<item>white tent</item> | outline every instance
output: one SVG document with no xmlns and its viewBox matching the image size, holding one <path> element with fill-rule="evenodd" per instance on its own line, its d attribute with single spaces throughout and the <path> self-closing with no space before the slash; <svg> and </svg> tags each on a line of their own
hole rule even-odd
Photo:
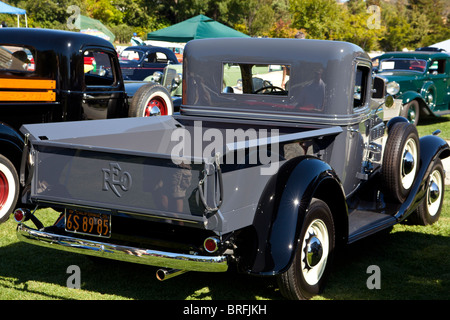
<svg viewBox="0 0 450 320">
<path fill-rule="evenodd" d="M 450 39 L 431 45 L 430 47 L 441 48 L 439 49 L 444 49 L 445 51 L 450 53 Z"/>
<path fill-rule="evenodd" d="M 27 28 L 27 19 L 26 10 L 17 8 L 9 5 L 5 3 L 0 1 L 0 13 L 13 14 L 17 15 L 17 27 L 19 27 L 20 26 L 19 21 L 19 16 L 21 15 L 25 15 L 25 23 Z"/>
</svg>

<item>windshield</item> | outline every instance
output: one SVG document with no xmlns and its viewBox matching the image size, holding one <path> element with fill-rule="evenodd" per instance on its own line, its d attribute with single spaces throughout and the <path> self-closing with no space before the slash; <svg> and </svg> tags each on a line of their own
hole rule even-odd
<svg viewBox="0 0 450 320">
<path fill-rule="evenodd" d="M 140 61 L 144 53 L 141 51 L 134 50 L 130 49 L 126 49 L 120 53 L 119 59 L 123 61 Z"/>
<path fill-rule="evenodd" d="M 394 70 L 399 71 L 399 70 L 403 71 L 407 71 L 424 72 L 427 64 L 425 60 L 412 59 L 404 58 L 394 58 L 390 59 L 385 59 L 380 62 L 380 66 L 379 71 L 392 71 Z"/>
</svg>

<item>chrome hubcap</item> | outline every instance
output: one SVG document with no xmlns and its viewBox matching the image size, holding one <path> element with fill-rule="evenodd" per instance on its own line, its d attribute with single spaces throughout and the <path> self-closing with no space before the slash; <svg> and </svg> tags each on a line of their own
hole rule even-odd
<svg viewBox="0 0 450 320">
<path fill-rule="evenodd" d="M 309 268 L 313 268 L 315 266 L 319 263 L 321 259 L 323 254 L 323 250 L 322 245 L 319 239 L 315 236 L 311 236 L 311 237 L 308 242 L 306 249 L 306 261 Z"/>
<path fill-rule="evenodd" d="M 430 177 L 430 182 L 428 186 L 427 195 L 427 199 L 428 211 L 431 216 L 433 216 L 437 214 L 439 210 L 441 201 L 442 193 L 441 194 L 442 182 L 443 182 L 442 177 L 439 171 L 437 170 L 434 170 Z"/>
<path fill-rule="evenodd" d="M 406 142 L 403 154 L 403 158 L 400 165 L 401 179 L 402 184 L 404 189 L 408 190 L 412 185 L 414 181 L 417 163 L 416 159 L 418 155 L 418 151 L 416 143 L 414 139 L 411 138 Z"/>
<path fill-rule="evenodd" d="M 325 270 L 329 251 L 329 239 L 327 227 L 323 221 L 319 219 L 316 219 L 309 225 L 302 241 L 301 262 L 301 271 L 306 282 L 310 285 L 315 285 L 321 278 Z"/>
<path fill-rule="evenodd" d="M 416 113 L 415 113 L 414 109 L 410 109 L 408 113 L 408 119 L 410 123 L 414 124 L 415 122 L 416 117 Z"/>
<path fill-rule="evenodd" d="M 405 152 L 403 158 L 403 169 L 402 173 L 404 177 L 405 176 L 410 173 L 413 170 L 414 166 L 414 160 L 413 156 L 410 152 L 405 150 Z"/>
</svg>

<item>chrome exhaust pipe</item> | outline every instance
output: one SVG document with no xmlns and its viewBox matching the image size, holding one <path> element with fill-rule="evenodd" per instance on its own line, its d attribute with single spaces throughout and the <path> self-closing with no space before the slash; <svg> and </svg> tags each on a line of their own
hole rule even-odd
<svg viewBox="0 0 450 320">
<path fill-rule="evenodd" d="M 156 276 L 159 281 L 162 281 L 167 280 L 174 277 L 182 274 L 186 272 L 187 272 L 187 270 L 171 269 L 158 269 L 156 273 Z"/>
</svg>

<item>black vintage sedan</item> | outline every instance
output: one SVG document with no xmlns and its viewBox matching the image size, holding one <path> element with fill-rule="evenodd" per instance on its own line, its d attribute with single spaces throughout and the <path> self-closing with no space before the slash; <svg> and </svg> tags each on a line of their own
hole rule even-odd
<svg viewBox="0 0 450 320">
<path fill-rule="evenodd" d="M 143 80 L 147 77 L 152 75 L 156 71 L 161 71 L 169 64 L 179 64 L 176 56 L 172 50 L 163 47 L 147 46 L 131 46 L 122 51 L 119 57 L 120 66 L 125 80 Z"/>
</svg>

